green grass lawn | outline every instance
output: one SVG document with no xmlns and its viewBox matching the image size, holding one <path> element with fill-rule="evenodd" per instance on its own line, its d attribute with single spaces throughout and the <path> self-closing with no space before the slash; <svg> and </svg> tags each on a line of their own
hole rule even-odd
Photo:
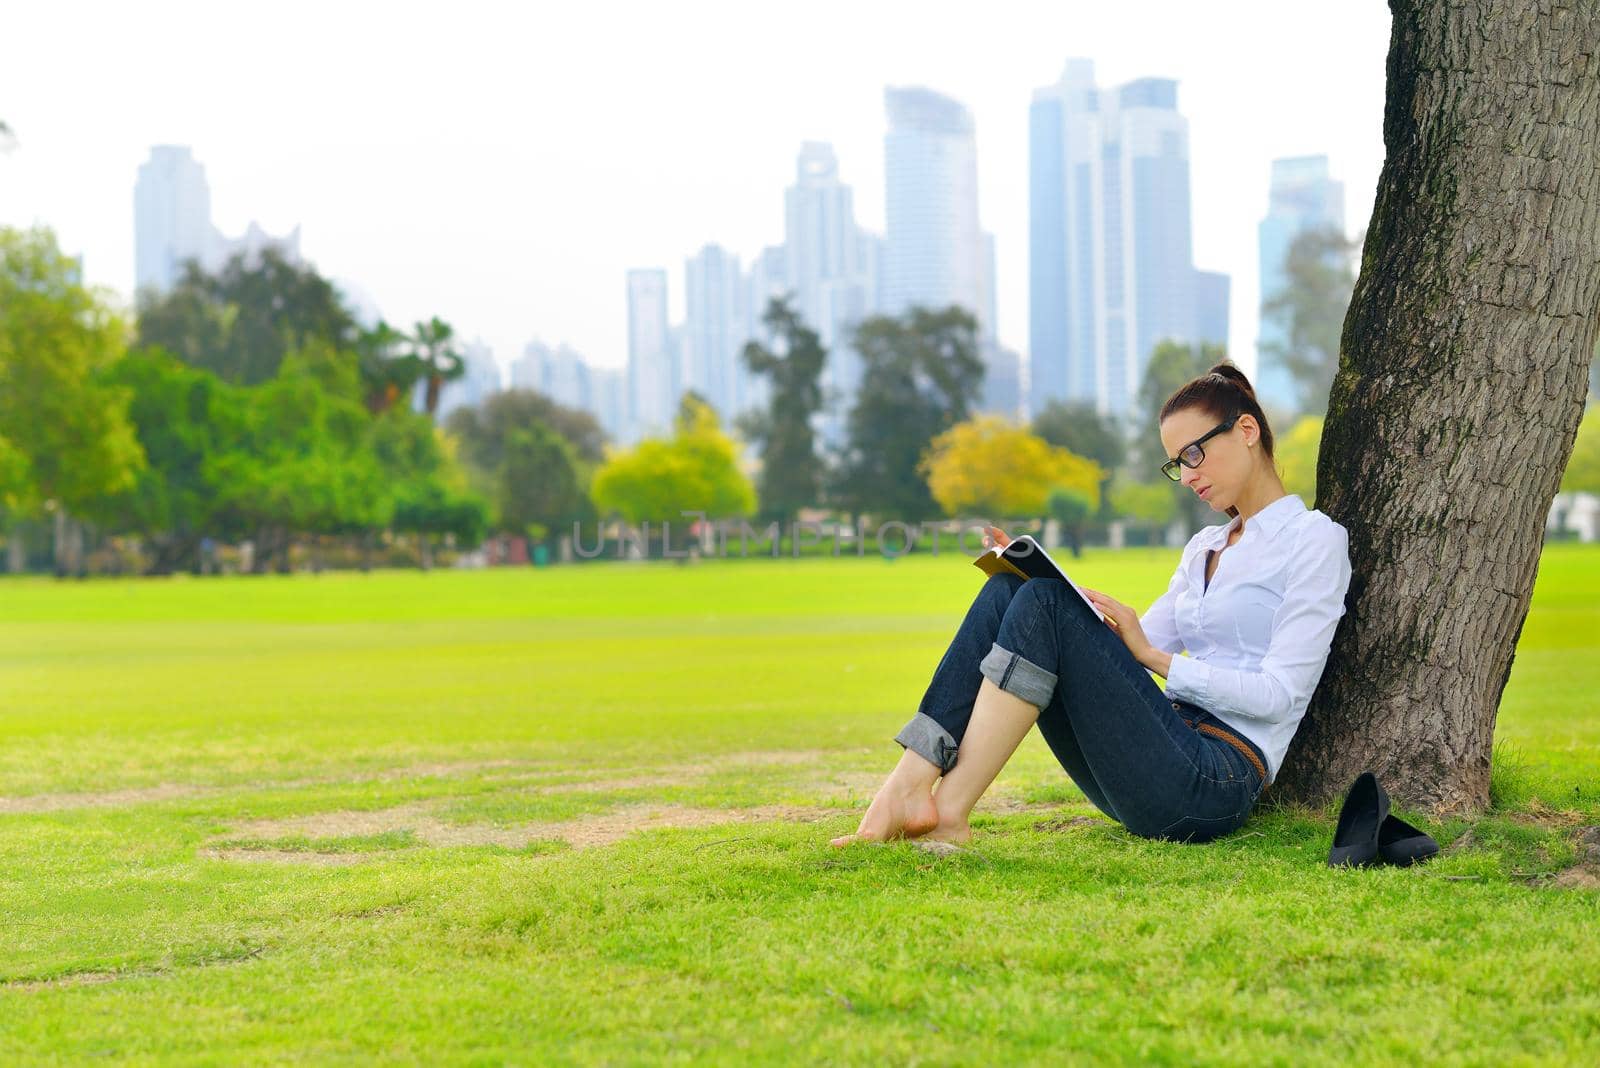
<svg viewBox="0 0 1600 1068">
<path fill-rule="evenodd" d="M 1600 1060 L 1600 891 L 1581 887 L 1579 830 L 1600 820 L 1600 548 L 1549 547 L 1500 716 L 1494 811 L 1476 823 L 1427 824 L 1452 849 L 1421 869 L 1326 870 L 1332 814 L 1260 809 L 1236 835 L 1205 846 L 1134 839 L 1093 811 L 1033 734 L 980 806 L 971 851 L 940 858 L 905 843 L 834 851 L 826 839 L 854 828 L 872 788 L 901 753 L 890 738 L 908 717 L 982 576 L 959 556 L 589 566 L 547 570 L 166 581 L 0 581 L 0 1062 L 157 1061 L 747 1063 L 1595 1063 Z M 1087 582 L 1143 607 L 1165 586 L 1175 552 L 1089 553 L 1075 569 Z"/>
</svg>

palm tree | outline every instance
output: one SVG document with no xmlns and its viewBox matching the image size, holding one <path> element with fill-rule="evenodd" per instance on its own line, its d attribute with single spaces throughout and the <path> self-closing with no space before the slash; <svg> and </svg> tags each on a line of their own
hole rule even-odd
<svg viewBox="0 0 1600 1068">
<path fill-rule="evenodd" d="M 430 321 L 417 323 L 412 338 L 415 358 L 419 360 L 426 383 L 424 410 L 432 419 L 437 412 L 443 383 L 462 378 L 466 370 L 463 355 L 453 346 L 454 332 L 453 327 L 434 316 Z"/>
<path fill-rule="evenodd" d="M 414 353 L 402 351 L 402 345 L 412 339 L 381 320 L 372 330 L 362 332 L 357 343 L 362 381 L 366 392 L 366 406 L 375 415 L 380 414 L 411 392 L 424 373 L 423 363 Z"/>
</svg>

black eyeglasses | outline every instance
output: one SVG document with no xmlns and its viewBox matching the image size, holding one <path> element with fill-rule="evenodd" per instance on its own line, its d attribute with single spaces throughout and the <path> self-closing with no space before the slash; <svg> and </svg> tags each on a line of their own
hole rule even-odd
<svg viewBox="0 0 1600 1068">
<path fill-rule="evenodd" d="M 1209 439 L 1232 428 L 1239 415 L 1235 415 L 1181 449 L 1176 458 L 1166 461 L 1160 469 L 1172 481 L 1176 482 L 1181 480 L 1180 464 L 1195 470 L 1203 462 L 1205 454 L 1202 444 Z"/>
</svg>

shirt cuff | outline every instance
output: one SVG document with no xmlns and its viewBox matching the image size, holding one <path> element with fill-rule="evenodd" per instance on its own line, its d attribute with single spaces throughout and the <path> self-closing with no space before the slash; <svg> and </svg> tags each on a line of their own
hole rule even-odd
<svg viewBox="0 0 1600 1068">
<path fill-rule="evenodd" d="M 1190 656 L 1174 655 L 1166 677 L 1167 691 L 1171 696 L 1208 709 L 1212 707 L 1210 692 L 1210 666 Z"/>
</svg>

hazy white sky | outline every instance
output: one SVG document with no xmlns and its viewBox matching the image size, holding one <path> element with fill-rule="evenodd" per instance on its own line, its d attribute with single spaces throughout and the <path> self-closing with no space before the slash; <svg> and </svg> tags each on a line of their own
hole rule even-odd
<svg viewBox="0 0 1600 1068">
<path fill-rule="evenodd" d="M 782 237 L 782 195 L 802 139 L 833 141 L 863 224 L 882 231 L 883 86 L 922 84 L 964 101 L 977 120 L 981 221 L 997 235 L 1000 339 L 1027 352 L 1027 111 L 1033 88 L 1056 80 L 1068 55 L 1093 57 L 1102 85 L 1150 75 L 1179 79 L 1179 107 L 1190 118 L 1195 262 L 1233 275 L 1232 354 L 1253 369 L 1257 294 L 1255 228 L 1264 211 L 1271 158 L 1325 152 L 1346 184 L 1349 229 L 1365 227 L 1382 158 L 1381 123 L 1389 14 L 1378 0 L 996 2 L 619 3 L 81 3 L 9 4 L 0 59 L 0 113 L 19 141 L 0 161 L 0 223 L 52 225 L 67 250 L 84 254 L 89 280 L 129 293 L 133 275 L 132 184 L 152 143 L 188 143 L 207 168 L 217 225 L 236 234 L 253 218 L 275 232 L 302 225 L 303 250 L 324 273 L 359 286 L 392 322 L 441 314 L 467 337 L 482 336 L 505 364 L 533 337 L 570 342 L 597 364 L 622 365 L 626 352 L 624 270 L 637 266 L 669 267 L 675 320 L 681 318 L 683 259 L 709 240 L 748 256 Z"/>
</svg>

